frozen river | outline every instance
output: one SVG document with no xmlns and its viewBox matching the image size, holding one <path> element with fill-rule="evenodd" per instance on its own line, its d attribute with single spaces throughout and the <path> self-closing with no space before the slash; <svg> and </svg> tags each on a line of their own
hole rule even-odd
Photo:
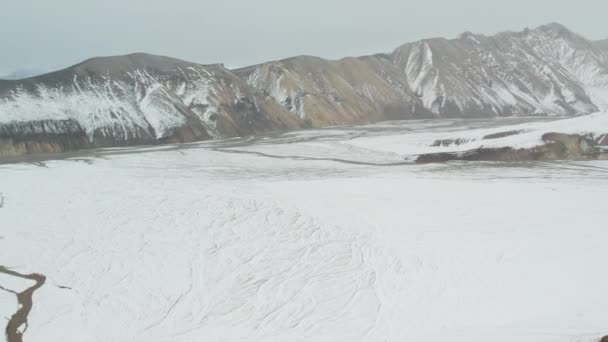
<svg viewBox="0 0 608 342">
<path fill-rule="evenodd" d="M 245 138 L 186 145 L 90 151 L 63 155 L 57 161 L 30 157 L 18 163 L 0 165 L 0 190 L 5 204 L 0 210 L 0 264 L 20 274 L 43 274 L 47 281 L 35 292 L 24 342 L 50 341 L 146 341 L 421 341 L 588 342 L 608 334 L 608 257 L 605 201 L 608 197 L 608 161 L 580 162 L 458 163 L 413 165 L 410 156 L 425 150 L 439 134 L 518 123 L 514 120 L 484 121 L 444 120 L 388 123 Z M 15 294 L 28 290 L 35 283 L 0 272 L 0 316 L 10 318 L 19 308 Z"/>
</svg>

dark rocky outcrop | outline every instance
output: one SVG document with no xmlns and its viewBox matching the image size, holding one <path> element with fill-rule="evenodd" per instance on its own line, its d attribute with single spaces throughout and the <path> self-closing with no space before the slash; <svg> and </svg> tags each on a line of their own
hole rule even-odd
<svg viewBox="0 0 608 342">
<path fill-rule="evenodd" d="M 9 157 L 27 154 L 51 153 L 90 148 L 91 144 L 84 131 L 77 121 L 71 120 L 66 120 L 50 121 L 35 121 L 24 123 L 16 123 L 0 124 L 0 157 Z"/>
<path fill-rule="evenodd" d="M 533 148 L 521 149 L 515 149 L 510 147 L 494 148 L 481 148 L 460 152 L 450 152 L 434 153 L 419 155 L 416 160 L 417 163 L 434 163 L 452 161 L 525 161 L 550 160 L 565 160 L 563 159 L 581 160 L 608 159 L 608 151 L 602 148 L 599 144 L 599 139 L 595 140 L 586 136 L 573 134 L 553 133 L 548 133 L 541 136 L 545 144 Z"/>
<path fill-rule="evenodd" d="M 496 133 L 487 135 L 482 138 L 483 140 L 487 140 L 498 139 L 506 137 L 523 133 L 525 131 L 517 130 L 512 130 L 514 131 L 509 131 Z"/>
<path fill-rule="evenodd" d="M 458 139 L 443 139 L 435 140 L 431 145 L 431 147 L 436 147 L 449 146 L 456 145 L 456 146 L 464 144 L 470 142 L 470 139 L 456 138 Z"/>
</svg>

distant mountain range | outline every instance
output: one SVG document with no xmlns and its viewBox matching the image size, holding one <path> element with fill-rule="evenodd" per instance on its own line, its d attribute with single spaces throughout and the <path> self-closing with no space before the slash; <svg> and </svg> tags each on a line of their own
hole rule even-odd
<svg viewBox="0 0 608 342">
<path fill-rule="evenodd" d="M 165 57 L 142 54 L 96 58 L 57 72 L 22 80 L 0 80 L 0 156 L 63 151 L 83 148 L 196 141 L 213 138 L 250 135 L 275 130 L 288 130 L 399 119 L 454 117 L 543 116 L 577 115 L 608 109 L 608 41 L 589 41 L 557 23 L 518 32 L 506 32 L 491 36 L 466 32 L 455 39 L 433 38 L 403 45 L 390 54 L 346 58 L 335 61 L 315 57 L 303 56 L 232 70 L 220 65 L 202 65 Z"/>
<path fill-rule="evenodd" d="M 44 72 L 39 70 L 29 69 L 25 69 L 23 70 L 19 70 L 15 71 L 3 76 L 0 76 L 0 80 L 17 80 L 21 79 L 28 78 L 44 74 Z"/>
</svg>

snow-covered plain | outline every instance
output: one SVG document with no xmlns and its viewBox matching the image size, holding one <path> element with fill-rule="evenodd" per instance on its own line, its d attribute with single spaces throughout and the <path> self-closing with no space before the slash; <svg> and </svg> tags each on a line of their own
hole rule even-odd
<svg viewBox="0 0 608 342">
<path fill-rule="evenodd" d="M 22 273 L 38 272 L 47 276 L 47 283 L 36 292 L 25 341 L 147 341 L 455 341 L 554 342 L 594 341 L 608 333 L 608 276 L 604 201 L 608 196 L 608 162 L 464 163 L 417 165 L 402 163 L 412 141 L 432 141 L 433 134 L 458 134 L 466 129 L 491 129 L 497 122 L 449 120 L 381 124 L 177 146 L 96 151 L 42 163 L 0 165 L 0 190 L 6 201 L 0 212 L 0 264 Z M 16 310 L 16 302 L 8 293 L 0 292 L 0 314 L 7 317 Z M 6 281 L 12 288 L 31 285 Z"/>
</svg>

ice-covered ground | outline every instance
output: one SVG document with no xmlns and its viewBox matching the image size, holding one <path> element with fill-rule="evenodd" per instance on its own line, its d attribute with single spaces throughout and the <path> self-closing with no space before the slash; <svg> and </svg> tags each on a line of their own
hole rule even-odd
<svg viewBox="0 0 608 342">
<path fill-rule="evenodd" d="M 36 272 L 47 276 L 47 282 L 36 294 L 24 341 L 143 341 L 455 341 L 554 342 L 594 341 L 608 333 L 608 259 L 605 200 L 608 196 L 608 162 L 466 163 L 415 165 L 402 162 L 414 141 L 433 141 L 434 134 L 492 127 L 496 122 L 456 120 L 381 124 L 362 127 L 301 132 L 272 137 L 230 140 L 183 146 L 97 151 L 62 160 L 31 164 L 0 165 L 0 190 L 6 201 L 0 212 L 0 264 L 24 274 Z M 14 296 L 0 290 L 0 315 L 7 317 L 17 310 Z M 0 284 L 20 291 L 31 284 L 0 275 Z"/>
</svg>

